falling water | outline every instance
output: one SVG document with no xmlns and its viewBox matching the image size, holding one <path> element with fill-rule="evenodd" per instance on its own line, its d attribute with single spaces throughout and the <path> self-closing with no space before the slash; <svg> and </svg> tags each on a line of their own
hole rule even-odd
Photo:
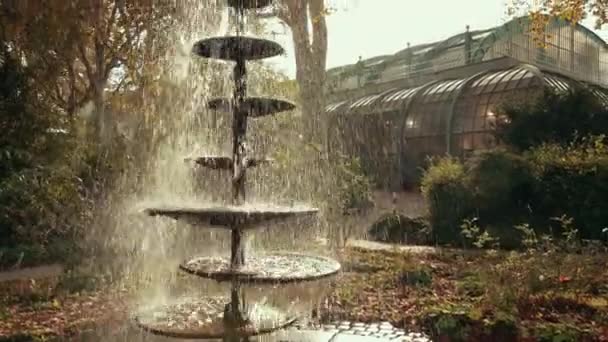
<svg viewBox="0 0 608 342">
<path fill-rule="evenodd" d="M 230 154 L 230 115 L 209 111 L 205 105 L 210 98 L 231 96 L 233 82 L 231 78 L 232 67 L 229 63 L 192 58 L 190 51 L 195 41 L 206 37 L 227 35 L 231 31 L 229 10 L 224 7 L 224 1 L 192 1 L 185 1 L 187 16 L 181 19 L 172 32 L 168 32 L 177 46 L 165 53 L 165 62 L 158 70 L 163 96 L 158 96 L 159 91 L 143 89 L 146 95 L 142 112 L 143 120 L 153 127 L 153 137 L 157 138 L 159 148 L 152 150 L 145 165 L 138 165 L 125 173 L 101 214 L 107 217 L 97 227 L 92 227 L 96 248 L 112 252 L 109 257 L 100 257 L 97 261 L 121 272 L 115 284 L 135 290 L 131 298 L 133 308 L 162 302 L 183 293 L 204 295 L 225 294 L 224 288 L 212 282 L 204 283 L 183 276 L 176 266 L 186 258 L 196 254 L 213 255 L 229 250 L 229 234 L 225 231 L 205 232 L 182 223 L 160 218 L 151 218 L 141 214 L 141 209 L 156 203 L 188 203 L 221 205 L 229 202 L 229 178 L 218 172 L 197 168 L 184 160 L 188 157 Z M 329 177 L 324 177 L 315 153 L 306 153 L 306 147 L 301 140 L 293 113 L 280 115 L 252 122 L 250 126 L 253 156 L 268 156 L 276 159 L 277 163 L 271 167 L 257 168 L 249 173 L 248 202 L 260 205 L 267 203 L 290 205 L 312 202 L 323 209 L 324 190 L 328 187 Z M 310 248 L 315 235 L 321 226 L 311 228 L 308 220 L 306 226 L 292 225 L 268 233 L 258 232 L 253 244 L 259 248 L 271 246 Z M 279 85 L 280 77 L 264 64 L 254 62 L 249 65 L 249 94 L 284 97 L 292 96 Z M 310 298 L 319 293 L 306 286 L 292 285 L 280 290 L 272 289 L 278 296 Z M 249 296 L 265 296 L 262 289 L 253 291 Z"/>
</svg>

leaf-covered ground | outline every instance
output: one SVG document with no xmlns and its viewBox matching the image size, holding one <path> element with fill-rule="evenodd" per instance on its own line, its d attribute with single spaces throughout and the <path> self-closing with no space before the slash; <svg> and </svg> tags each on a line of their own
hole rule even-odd
<svg viewBox="0 0 608 342">
<path fill-rule="evenodd" d="M 425 331 L 438 338 L 449 336 L 471 341 L 492 340 L 499 335 L 518 333 L 511 340 L 522 339 L 528 336 L 534 341 L 557 336 L 565 341 L 608 341 L 608 273 L 606 267 L 607 254 L 587 254 L 577 255 L 483 252 L 442 251 L 435 253 L 414 254 L 356 249 L 348 249 L 343 256 L 345 269 L 321 315 L 325 320 L 388 321 L 399 327 Z"/>
<path fill-rule="evenodd" d="M 608 341 L 608 275 L 605 254 L 521 254 L 515 253 L 443 251 L 411 254 L 393 251 L 371 251 L 349 247 L 342 255 L 344 271 L 337 281 L 334 289 L 319 314 L 323 321 L 345 320 L 369 322 L 388 321 L 399 327 L 426 332 L 441 341 L 523 341 L 590 341 Z M 37 283 L 36 290 L 23 296 L 13 289 L 13 296 L 3 288 L 4 295 L 0 298 L 0 342 L 8 336 L 22 335 L 45 336 L 68 336 L 95 325 L 113 323 L 123 325 L 127 316 L 126 293 L 105 293 L 99 290 L 77 293 L 70 291 L 59 293 L 53 290 L 40 291 L 45 287 Z M 20 286 L 31 291 L 32 284 L 26 284 Z"/>
<path fill-rule="evenodd" d="M 125 303 L 120 294 L 106 294 L 99 292 L 92 293 L 73 294 L 62 296 L 53 296 L 42 298 L 22 298 L 18 301 L 6 299 L 0 303 L 0 340 L 13 336 L 29 336 L 38 338 L 76 335 L 83 330 L 95 327 L 100 324 L 108 325 L 113 323 L 122 324 L 126 316 L 127 309 Z"/>
</svg>

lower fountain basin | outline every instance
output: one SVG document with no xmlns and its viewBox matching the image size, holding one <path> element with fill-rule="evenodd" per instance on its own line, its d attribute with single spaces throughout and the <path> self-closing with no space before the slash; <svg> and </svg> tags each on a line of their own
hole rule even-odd
<svg viewBox="0 0 608 342">
<path fill-rule="evenodd" d="M 231 334 L 243 337 L 248 337 L 271 333 L 289 326 L 295 322 L 296 318 L 284 313 L 276 308 L 261 304 L 250 305 L 242 314 L 245 322 L 235 326 L 227 324 L 224 319 L 224 308 L 229 302 L 229 298 L 216 297 L 202 299 L 188 298 L 175 303 L 162 305 L 145 309 L 139 312 L 134 319 L 136 324 L 143 330 L 159 336 L 184 339 L 219 339 Z"/>
<path fill-rule="evenodd" d="M 220 281 L 230 281 L 237 280 L 243 283 L 282 283 L 312 281 L 334 275 L 341 269 L 341 265 L 336 261 L 329 258 L 293 253 L 274 253 L 246 258 L 246 264 L 236 269 L 230 268 L 230 257 L 200 257 L 194 258 L 180 265 L 180 269 L 191 274 Z"/>
<path fill-rule="evenodd" d="M 319 209 L 302 207 L 277 207 L 259 208 L 251 206 L 235 206 L 231 207 L 161 207 L 144 209 L 144 212 L 151 216 L 164 216 L 196 225 L 203 225 L 211 227 L 234 229 L 253 229 L 258 227 L 263 224 L 268 224 L 293 218 L 309 217 L 317 213 Z"/>
</svg>

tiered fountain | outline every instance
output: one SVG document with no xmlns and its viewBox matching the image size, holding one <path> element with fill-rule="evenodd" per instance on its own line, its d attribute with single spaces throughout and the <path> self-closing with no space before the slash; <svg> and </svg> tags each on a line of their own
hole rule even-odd
<svg viewBox="0 0 608 342">
<path fill-rule="evenodd" d="M 323 278 L 336 274 L 340 268 L 340 264 L 334 260 L 323 257 L 289 253 L 270 253 L 253 256 L 247 255 L 244 233 L 280 220 L 315 215 L 318 209 L 299 207 L 262 207 L 246 201 L 245 185 L 247 169 L 261 165 L 271 160 L 249 158 L 247 148 L 247 121 L 296 108 L 292 103 L 270 98 L 247 97 L 247 74 L 246 61 L 264 59 L 284 53 L 281 46 L 271 41 L 243 36 L 245 11 L 263 8 L 270 5 L 271 0 L 228 0 L 228 5 L 234 9 L 238 19 L 237 35 L 200 40 L 192 49 L 197 56 L 231 61 L 235 63 L 233 76 L 235 85 L 233 99 L 213 99 L 208 105 L 211 110 L 221 110 L 233 113 L 232 134 L 232 156 L 203 156 L 194 161 L 199 165 L 210 169 L 232 172 L 232 207 L 159 207 L 146 209 L 146 213 L 152 216 L 163 216 L 201 227 L 219 227 L 229 229 L 231 233 L 231 245 L 230 256 L 223 257 L 211 256 L 193 258 L 180 265 L 180 269 L 190 274 L 223 282 L 230 282 L 232 295 L 223 297 L 196 298 L 161 306 L 139 313 L 135 320 L 142 329 L 156 335 L 188 339 L 223 339 L 227 341 L 247 341 L 249 337 L 273 332 L 295 323 L 296 317 L 264 304 L 247 301 L 241 287 L 249 284 L 301 282 Z"/>
</svg>

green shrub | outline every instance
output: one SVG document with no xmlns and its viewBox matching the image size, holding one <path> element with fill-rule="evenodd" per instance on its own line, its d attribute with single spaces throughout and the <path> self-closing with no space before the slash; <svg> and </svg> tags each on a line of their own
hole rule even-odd
<svg viewBox="0 0 608 342">
<path fill-rule="evenodd" d="M 342 157 L 336 165 L 336 178 L 338 182 L 337 187 L 339 192 L 338 197 L 339 202 L 338 205 L 339 209 L 345 213 L 356 211 L 363 211 L 373 206 L 372 194 L 371 193 L 372 187 L 369 179 L 364 172 L 359 159 Z"/>
<path fill-rule="evenodd" d="M 467 187 L 464 165 L 455 159 L 449 158 L 443 158 L 432 161 L 431 166 L 423 176 L 421 186 L 422 192 L 428 204 L 429 212 L 429 222 L 432 228 L 432 234 L 436 242 L 442 244 L 460 244 L 462 241 L 460 231 L 460 224 L 465 218 L 473 213 L 473 207 L 471 203 L 472 198 L 471 193 Z"/>
<path fill-rule="evenodd" d="M 474 324 L 473 320 L 467 315 L 466 311 L 462 310 L 459 308 L 431 308 L 424 316 L 422 324 L 430 334 L 431 338 L 435 340 L 464 341 L 468 341 Z"/>
<path fill-rule="evenodd" d="M 514 248 L 522 246 L 523 230 L 515 228 L 526 224 L 539 236 L 549 235 L 557 239 L 570 239 L 569 246 L 576 240 L 599 240 L 604 238 L 604 230 L 608 224 L 608 148 L 604 143 L 604 136 L 581 139 L 576 143 L 565 146 L 553 144 L 539 146 L 521 155 L 504 150 L 497 150 L 479 154 L 465 164 L 446 158 L 438 160 L 427 170 L 423 180 L 422 190 L 428 203 L 431 227 L 437 243 L 458 245 L 466 242 L 473 243 L 472 232 L 477 237 L 497 238 L 501 247 Z M 475 224 L 478 229 L 473 232 L 463 231 L 464 236 L 460 236 L 462 226 L 472 218 L 477 218 Z"/>
<path fill-rule="evenodd" d="M 544 324 L 546 325 L 541 325 L 532 329 L 531 334 L 536 337 L 539 342 L 571 342 L 590 341 L 595 340 L 587 333 L 573 326 L 570 326 L 566 324 Z"/>
<path fill-rule="evenodd" d="M 604 137 L 586 138 L 582 143 L 567 146 L 545 145 L 532 150 L 528 157 L 535 169 L 538 194 L 535 203 L 536 214 L 546 219 L 565 216 L 573 219 L 573 224 L 582 239 L 599 240 L 603 238 L 602 230 L 608 226 L 608 170 L 608 147 L 603 143 Z M 553 233 L 557 235 L 562 234 L 562 226 L 559 222 L 546 220 L 545 224 L 552 227 Z"/>
<path fill-rule="evenodd" d="M 69 171 L 55 167 L 49 168 L 29 169 L 15 173 L 0 183 L 0 227 L 6 227 L 4 231 L 12 233 L 7 237 L 19 241 L 46 241 L 50 238 L 57 237 L 56 233 L 62 232 L 69 226 L 74 215 L 78 215 L 78 205 L 81 200 L 81 194 L 78 182 Z"/>
<path fill-rule="evenodd" d="M 497 150 L 484 153 L 469 162 L 473 165 L 467 165 L 467 170 L 470 170 L 467 181 L 470 189 L 474 192 L 475 200 L 479 205 L 478 209 L 486 216 L 492 216 L 501 220 L 506 219 L 528 207 L 533 196 L 534 177 L 528 161 L 522 157 L 503 150 Z"/>
<path fill-rule="evenodd" d="M 488 230 L 482 230 L 477 224 L 477 218 L 471 219 L 465 219 L 461 225 L 461 233 L 465 241 L 465 248 L 466 244 L 470 244 L 478 248 L 497 247 L 499 243 L 497 239 L 488 232 Z"/>
<path fill-rule="evenodd" d="M 481 279 L 478 274 L 468 274 L 461 279 L 457 284 L 458 292 L 468 297 L 481 297 L 485 294 L 487 285 Z"/>
<path fill-rule="evenodd" d="M 599 135 L 608 134 L 608 110 L 598 97 L 586 88 L 579 88 L 570 93 L 558 94 L 546 91 L 540 99 L 535 99 L 531 102 L 511 102 L 498 111 L 508 120 L 500 120 L 496 131 L 498 139 L 507 145 L 522 151 L 548 143 L 560 145 L 565 145 L 584 137 L 591 135 Z"/>
<path fill-rule="evenodd" d="M 428 223 L 424 218 L 411 218 L 395 213 L 391 213 L 382 217 L 374 223 L 367 233 L 372 240 L 384 242 L 399 243 L 419 245 L 425 245 L 431 242 L 430 231 Z"/>
<path fill-rule="evenodd" d="M 70 132 L 57 134 L 57 129 L 65 128 L 65 121 L 43 99 L 33 87 L 35 83 L 28 71 L 20 62 L 4 51 L 0 68 L 0 126 L 3 130 L 0 136 L 0 246 L 3 256 L 0 260 L 0 265 L 6 265 L 18 261 L 28 264 L 46 261 L 48 257 L 55 256 L 61 252 L 48 247 L 56 245 L 57 241 L 73 241 L 86 205 L 82 183 L 77 175 L 76 146 Z"/>
<path fill-rule="evenodd" d="M 467 163 L 467 187 L 471 193 L 472 200 L 479 219 L 478 225 L 483 228 L 483 232 L 497 238 L 500 245 L 507 248 L 512 248 L 519 245 L 519 235 L 512 227 L 523 222 L 530 222 L 534 219 L 530 209 L 532 204 L 535 200 L 535 180 L 530 163 L 523 157 L 505 150 L 495 150 L 479 154 Z"/>
</svg>

